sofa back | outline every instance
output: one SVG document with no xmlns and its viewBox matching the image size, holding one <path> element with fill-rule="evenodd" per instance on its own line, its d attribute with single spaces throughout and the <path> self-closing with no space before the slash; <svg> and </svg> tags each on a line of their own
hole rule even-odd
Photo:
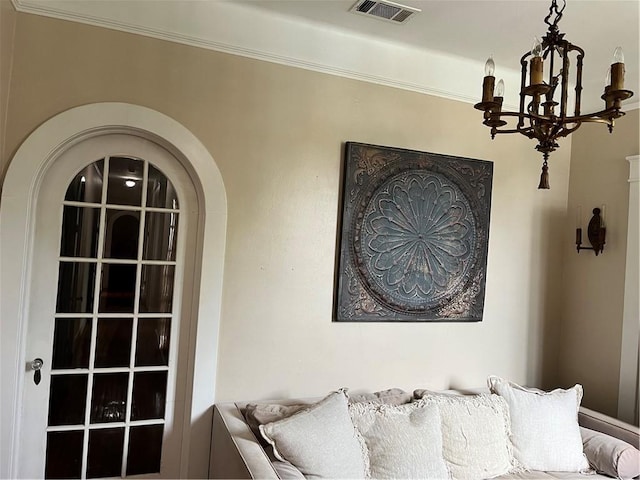
<svg viewBox="0 0 640 480">
<path fill-rule="evenodd" d="M 635 448 L 640 449 L 640 429 L 637 427 L 585 407 L 580 407 L 578 415 L 578 419 L 580 426 L 612 436 L 624 441 L 634 446 Z"/>
</svg>

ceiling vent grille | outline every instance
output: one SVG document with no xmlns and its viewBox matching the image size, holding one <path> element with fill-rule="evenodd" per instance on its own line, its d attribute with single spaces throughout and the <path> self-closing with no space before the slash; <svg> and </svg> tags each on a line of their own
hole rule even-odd
<svg viewBox="0 0 640 480">
<path fill-rule="evenodd" d="M 415 14 L 420 12 L 422 10 L 419 9 L 403 5 L 388 1 L 368 0 L 359 0 L 351 9 L 352 12 L 369 16 L 372 16 L 379 19 L 391 21 L 398 24 L 404 23 Z"/>
</svg>

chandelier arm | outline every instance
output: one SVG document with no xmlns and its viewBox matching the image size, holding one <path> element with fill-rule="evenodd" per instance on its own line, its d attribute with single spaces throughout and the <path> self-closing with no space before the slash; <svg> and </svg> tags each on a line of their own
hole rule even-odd
<svg viewBox="0 0 640 480">
<path fill-rule="evenodd" d="M 502 130 L 498 130 L 496 129 L 494 133 L 497 134 L 506 134 L 519 133 L 530 138 L 536 138 L 532 135 L 534 134 L 529 134 L 521 130 L 515 129 Z"/>
<path fill-rule="evenodd" d="M 563 123 L 589 122 L 598 123 L 610 123 L 611 118 L 612 116 L 616 118 L 625 115 L 625 112 L 615 108 L 609 108 L 595 113 L 582 115 L 578 116 L 570 117 L 563 119 Z"/>
<path fill-rule="evenodd" d="M 612 126 L 614 122 L 613 123 L 614 119 L 604 118 L 594 118 L 589 117 L 582 119 L 581 122 L 586 123 L 599 123 L 607 125 Z"/>
<path fill-rule="evenodd" d="M 515 112 L 509 111 L 503 111 L 499 112 L 496 112 L 494 115 L 501 117 L 505 116 L 506 117 L 518 117 L 522 116 L 524 118 L 531 118 L 531 115 L 526 113 Z"/>
<path fill-rule="evenodd" d="M 517 132 L 525 136 L 530 139 L 536 139 L 536 135 L 534 130 L 530 127 L 524 127 L 526 128 L 518 129 Z"/>
<path fill-rule="evenodd" d="M 563 131 L 558 134 L 557 137 L 565 137 L 577 130 L 581 125 L 583 123 L 579 122 L 573 127 L 571 128 L 564 128 Z"/>
<path fill-rule="evenodd" d="M 552 123 L 562 125 L 583 122 L 606 123 L 611 123 L 607 117 L 611 115 L 616 115 L 621 116 L 625 114 L 618 109 L 610 108 L 590 114 L 566 117 L 563 118 L 559 117 L 552 118 L 547 116 L 540 115 L 533 113 L 523 113 L 511 111 L 503 111 L 492 113 L 492 115 L 498 118 L 505 117 L 520 117 L 524 119 L 535 120 L 547 123 Z"/>
</svg>

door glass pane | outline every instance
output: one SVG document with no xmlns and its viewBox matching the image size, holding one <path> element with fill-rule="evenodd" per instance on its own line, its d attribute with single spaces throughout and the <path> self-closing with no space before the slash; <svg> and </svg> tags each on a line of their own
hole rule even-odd
<svg viewBox="0 0 640 480">
<path fill-rule="evenodd" d="M 63 425 L 79 425 L 84 424 L 87 387 L 87 374 L 74 374 L 72 375 L 52 375 L 51 380 L 50 389 L 48 425 L 52 426 Z"/>
<path fill-rule="evenodd" d="M 135 366 L 155 366 L 168 365 L 168 359 L 170 339 L 171 318 L 161 318 L 157 319 L 143 318 L 138 321 L 136 350 L 135 361 Z"/>
<path fill-rule="evenodd" d="M 109 158 L 109 169 L 107 193 L 107 203 L 110 204 L 141 206 L 141 200 L 143 181 L 143 162 L 132 158 L 116 157 Z"/>
<path fill-rule="evenodd" d="M 91 335 L 91 319 L 83 318 L 57 318 L 55 321 L 52 369 L 88 368 L 89 362 Z"/>
<path fill-rule="evenodd" d="M 47 433 L 46 476 L 52 478 L 77 478 L 120 477 L 126 452 L 126 470 L 128 475 L 154 474 L 160 471 L 167 400 L 174 392 L 166 392 L 170 369 L 169 350 L 172 339 L 174 280 L 177 258 L 176 247 L 179 212 L 178 199 L 173 185 L 162 172 L 143 160 L 120 156 L 96 161 L 79 172 L 68 186 L 63 207 L 60 256 L 57 298 L 53 339 L 52 374 L 50 384 L 48 418 L 50 429 L 75 429 Z M 88 369 L 85 373 L 62 372 L 68 369 Z M 139 313 L 153 313 L 156 318 L 147 318 Z M 145 425 L 130 424 L 136 421 L 144 421 Z M 93 203 L 84 207 L 77 202 Z M 144 224 L 143 237 L 139 229 Z"/>
<path fill-rule="evenodd" d="M 81 478 L 82 466 L 83 442 L 84 432 L 81 430 L 77 431 L 47 432 L 47 439 L 45 473 L 45 478 L 50 479 Z"/>
<path fill-rule="evenodd" d="M 56 312 L 61 313 L 91 313 L 93 309 L 94 288 L 96 271 L 96 263 L 60 262 L 59 269 L 57 301 Z"/>
<path fill-rule="evenodd" d="M 177 195 L 171 182 L 167 179 L 165 175 L 156 168 L 149 164 L 147 195 L 147 206 L 150 207 L 175 209 L 179 209 Z"/>
<path fill-rule="evenodd" d="M 99 319 L 97 335 L 95 361 L 95 367 L 127 367 L 130 363 L 131 341 L 133 319 L 126 319 L 116 318 L 114 319 Z"/>
<path fill-rule="evenodd" d="M 94 375 L 90 419 L 91 423 L 121 422 L 125 420 L 126 414 L 126 409 L 127 389 L 129 373 L 100 373 Z"/>
<path fill-rule="evenodd" d="M 120 264 L 103 264 L 100 293 L 100 300 L 99 311 L 107 313 L 112 312 L 133 312 L 135 293 L 136 271 L 136 265 Z"/>
<path fill-rule="evenodd" d="M 72 201 L 94 203 L 100 203 L 102 196 L 103 177 L 104 169 L 104 160 L 98 160 L 85 168 L 79 172 L 69 185 L 65 197 L 65 201 Z"/>
<path fill-rule="evenodd" d="M 97 254 L 97 247 L 100 219 L 100 208 L 84 207 L 64 206 L 61 245 L 60 255 L 68 257 L 79 257 L 96 258 Z"/>
<path fill-rule="evenodd" d="M 176 245 L 178 221 L 178 213 L 170 213 L 147 212 L 145 222 L 144 248 L 143 257 L 146 260 L 174 261 Z"/>
<path fill-rule="evenodd" d="M 134 375 L 133 392 L 132 409 L 132 420 L 159 419 L 164 418 L 167 376 L 167 371 L 155 371 L 151 372 L 136 372 Z"/>
<path fill-rule="evenodd" d="M 136 259 L 138 255 L 138 244 L 139 232 L 140 212 L 106 209 L 106 225 L 104 245 L 104 258 Z"/>
<path fill-rule="evenodd" d="M 163 435 L 163 425 L 148 425 L 132 427 L 130 431 L 129 447 L 128 452 L 127 475 L 131 475 L 152 473 L 156 473 L 160 471 L 160 465 Z"/>
<path fill-rule="evenodd" d="M 142 272 L 142 277 L 140 289 L 140 303 L 139 308 L 140 312 L 149 313 L 168 313 L 172 311 L 173 290 L 174 272 L 175 268 L 171 265 L 143 265 Z"/>
<path fill-rule="evenodd" d="M 122 464 L 122 455 L 124 448 L 124 428 L 108 428 L 102 429 L 90 430 L 89 437 L 87 471 L 87 478 L 110 477 L 120 477 Z"/>
</svg>

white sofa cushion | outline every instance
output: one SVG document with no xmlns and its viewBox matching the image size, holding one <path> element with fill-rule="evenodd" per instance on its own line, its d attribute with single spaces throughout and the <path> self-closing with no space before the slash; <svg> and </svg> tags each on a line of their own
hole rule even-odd
<svg viewBox="0 0 640 480">
<path fill-rule="evenodd" d="M 440 394 L 422 391 L 423 397 L 417 403 L 434 404 L 439 407 L 443 440 L 443 455 L 453 478 L 460 480 L 497 477 L 520 469 L 519 463 L 515 460 L 509 434 L 509 415 L 507 403 L 499 396 L 490 394 L 470 395 L 460 395 Z"/>
<path fill-rule="evenodd" d="M 273 446 L 274 454 L 278 459 L 290 462 L 307 478 L 364 478 L 367 469 L 361 443 L 348 411 L 348 402 L 345 392 L 341 390 L 329 395 L 319 402 L 294 414 L 287 418 L 260 426 L 261 435 Z"/>
<path fill-rule="evenodd" d="M 396 405 L 369 403 L 354 403 L 348 406 L 354 424 L 364 440 L 368 456 L 369 472 L 370 478 L 381 479 L 397 478 L 410 479 L 437 479 L 450 478 L 447 466 L 442 457 L 442 436 L 438 409 L 436 405 L 415 404 Z"/>
<path fill-rule="evenodd" d="M 535 389 L 528 389 L 495 376 L 489 376 L 488 381 L 489 388 L 507 401 L 510 410 L 512 438 L 516 458 L 529 470 L 569 472 L 588 471 L 589 465 L 584 455 L 578 422 L 578 410 L 582 397 L 582 387 L 578 385 L 566 390 L 561 389 L 545 392 Z"/>
</svg>

